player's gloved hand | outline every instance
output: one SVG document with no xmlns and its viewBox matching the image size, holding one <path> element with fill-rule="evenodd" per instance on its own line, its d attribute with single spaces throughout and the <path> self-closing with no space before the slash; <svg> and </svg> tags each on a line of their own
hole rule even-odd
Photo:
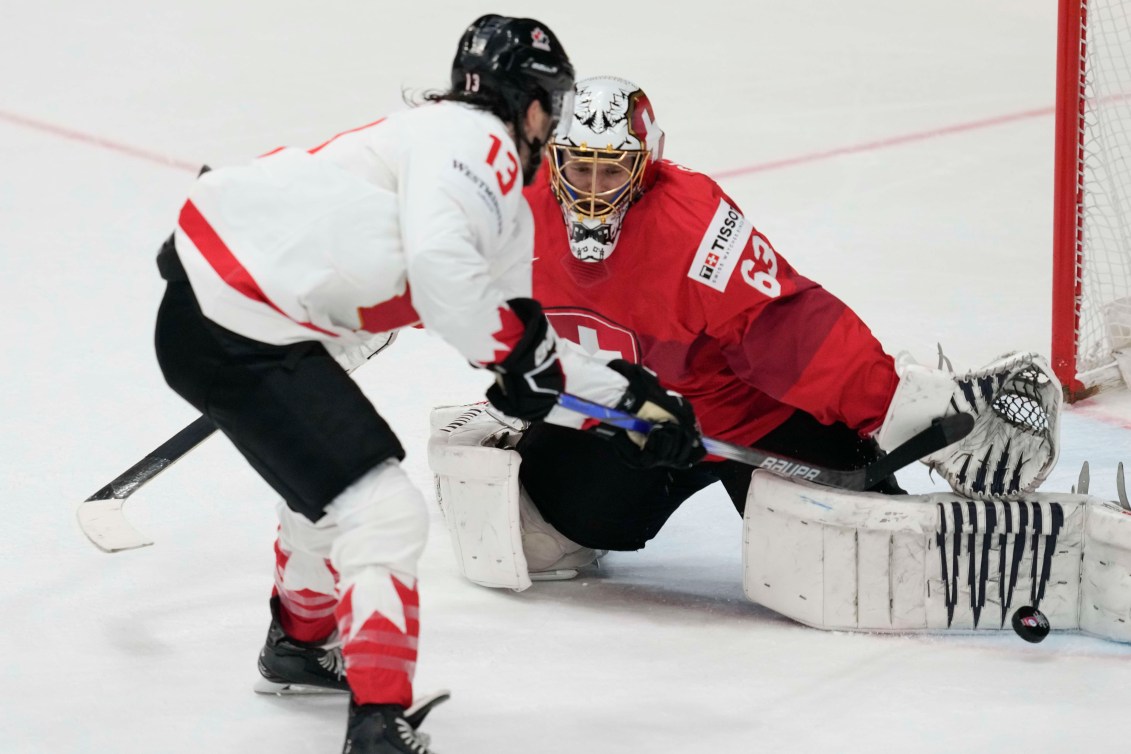
<svg viewBox="0 0 1131 754">
<path fill-rule="evenodd" d="M 680 469 L 689 468 L 706 456 L 696 418 L 690 404 L 679 394 L 664 389 L 655 374 L 640 365 L 618 359 L 609 362 L 608 367 L 624 376 L 628 381 L 628 387 L 616 407 L 655 423 L 647 435 L 621 430 L 605 432 L 626 463 L 638 468 L 666 467 Z"/>
<path fill-rule="evenodd" d="M 525 328 L 518 342 L 503 361 L 486 366 L 496 373 L 496 382 L 486 391 L 486 397 L 494 407 L 511 417 L 532 421 L 543 419 L 556 404 L 557 397 L 565 388 L 565 376 L 558 356 L 555 332 L 550 327 L 539 303 L 532 299 L 510 299 L 507 304 Z"/>
</svg>

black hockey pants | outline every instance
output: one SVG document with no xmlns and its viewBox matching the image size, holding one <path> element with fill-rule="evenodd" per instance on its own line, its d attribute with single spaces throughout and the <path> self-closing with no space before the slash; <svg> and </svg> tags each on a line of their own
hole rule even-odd
<svg viewBox="0 0 1131 754">
<path fill-rule="evenodd" d="M 526 431 L 516 448 L 523 458 L 519 471 L 521 484 L 546 521 L 575 542 L 594 549 L 617 550 L 638 550 L 654 537 L 677 508 L 690 496 L 716 481 L 722 482 L 737 511 L 742 515 L 753 468 L 735 461 L 703 462 L 684 472 L 665 469 L 634 469 L 623 464 L 605 441 L 595 435 L 539 422 Z M 855 469 L 877 458 L 879 451 L 873 441 L 860 438 L 856 432 L 843 424 L 823 425 L 806 412 L 798 411 L 755 444 L 756 448 L 835 469 Z M 876 487 L 874 491 L 903 494 L 893 476 Z"/>
<path fill-rule="evenodd" d="M 217 425 L 261 476 L 284 498 L 289 507 L 315 522 L 323 516 L 325 507 L 353 482 L 382 461 L 405 456 L 395 434 L 351 378 L 318 341 L 281 346 L 266 344 L 234 334 L 204 317 L 169 238 L 158 257 L 158 267 L 168 283 L 154 329 L 157 360 L 170 387 Z"/>
</svg>

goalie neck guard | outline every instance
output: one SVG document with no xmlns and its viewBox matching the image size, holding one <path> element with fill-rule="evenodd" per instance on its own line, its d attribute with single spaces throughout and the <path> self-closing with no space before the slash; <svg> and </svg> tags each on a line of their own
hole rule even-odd
<svg viewBox="0 0 1131 754">
<path fill-rule="evenodd" d="M 655 123 L 655 115 L 648 97 L 637 85 L 624 79 L 612 77 L 594 77 L 577 82 L 574 115 L 560 124 L 550 147 L 551 187 L 563 211 L 573 255 L 582 261 L 599 262 L 610 256 L 616 245 L 625 213 L 630 205 L 638 199 L 650 182 L 653 164 L 662 158 L 664 133 Z"/>
</svg>

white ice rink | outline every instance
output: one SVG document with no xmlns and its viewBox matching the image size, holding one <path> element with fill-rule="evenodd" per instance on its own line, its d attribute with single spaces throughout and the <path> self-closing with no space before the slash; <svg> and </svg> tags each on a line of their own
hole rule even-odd
<svg viewBox="0 0 1131 754">
<path fill-rule="evenodd" d="M 892 353 L 908 348 L 927 362 L 940 341 L 957 367 L 975 366 L 1008 349 L 1048 350 L 1056 0 L 708 0 L 679 4 L 584 0 L 555 4 L 443 2 L 143 0 L 0 0 L 0 301 L 3 305 L 0 464 L 4 517 L 0 536 L 0 752 L 216 752 L 327 753 L 341 750 L 346 699 L 265 698 L 252 693 L 271 589 L 274 496 L 224 439 L 216 436 L 133 498 L 126 511 L 158 543 L 144 550 L 106 556 L 87 543 L 74 522 L 75 505 L 194 418 L 194 412 L 164 385 L 153 357 L 150 331 L 162 289 L 153 260 L 199 164 L 236 162 L 283 144 L 310 146 L 401 106 L 401 88 L 443 87 L 459 33 L 483 11 L 538 16 L 560 35 L 581 76 L 609 73 L 634 79 L 648 91 L 667 136 L 667 157 L 715 176 L 782 255 L 856 308 Z M 442 754 L 796 752 L 1115 751 L 1131 741 L 1131 647 L 1062 632 L 1035 646 L 1007 634 L 896 636 L 825 633 L 793 623 L 743 599 L 739 519 L 722 493 L 712 489 L 689 501 L 645 551 L 607 556 L 596 576 L 515 593 L 483 590 L 460 580 L 438 509 L 421 568 L 423 624 L 417 689 L 454 691 L 425 726 Z M 405 467 L 422 489 L 432 489 L 424 451 L 429 406 L 478 399 L 489 380 L 437 339 L 412 331 L 357 376 L 410 451 Z M 1084 459 L 1092 462 L 1093 493 L 1113 497 L 1115 464 L 1131 461 L 1131 405 L 1126 401 L 1071 408 L 1064 417 L 1062 458 L 1046 489 L 1067 491 Z M 899 474 L 913 492 L 934 489 L 923 466 Z"/>
</svg>

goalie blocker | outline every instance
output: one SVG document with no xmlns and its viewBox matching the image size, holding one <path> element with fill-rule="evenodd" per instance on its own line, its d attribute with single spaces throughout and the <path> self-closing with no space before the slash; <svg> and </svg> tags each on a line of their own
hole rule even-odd
<svg viewBox="0 0 1131 754">
<path fill-rule="evenodd" d="M 755 471 L 744 516 L 744 592 L 752 600 L 806 625 L 831 630 L 913 632 L 996 630 L 1008 627 L 1013 610 L 1031 604 L 1047 615 L 1053 629 L 1076 629 L 1102 638 L 1131 643 L 1131 516 L 1115 504 L 1087 495 L 1036 493 L 1017 501 L 978 501 L 951 493 L 910 496 L 894 496 L 844 491 L 782 478 L 764 471 Z"/>
</svg>

